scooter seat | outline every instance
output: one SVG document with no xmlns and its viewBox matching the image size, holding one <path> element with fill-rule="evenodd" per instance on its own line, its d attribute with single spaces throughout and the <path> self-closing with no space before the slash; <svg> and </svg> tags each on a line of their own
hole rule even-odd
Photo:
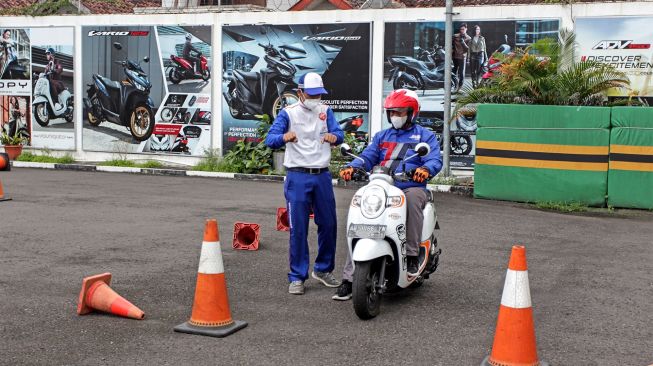
<svg viewBox="0 0 653 366">
<path fill-rule="evenodd" d="M 246 80 L 257 81 L 259 76 L 257 72 L 246 72 L 238 70 L 233 70 L 234 74 L 237 74 Z"/>
<path fill-rule="evenodd" d="M 109 88 L 116 89 L 120 89 L 120 83 L 101 76 L 99 76 L 99 78 L 103 84 Z"/>
</svg>

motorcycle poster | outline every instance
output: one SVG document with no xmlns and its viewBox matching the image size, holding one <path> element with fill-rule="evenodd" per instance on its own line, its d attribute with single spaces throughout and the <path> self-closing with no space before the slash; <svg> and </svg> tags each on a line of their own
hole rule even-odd
<svg viewBox="0 0 653 366">
<path fill-rule="evenodd" d="M 74 27 L 63 27 L 59 28 L 30 28 L 31 44 L 31 55 L 32 95 L 31 112 L 32 146 L 41 148 L 67 150 L 75 150 L 74 75 Z"/>
<path fill-rule="evenodd" d="M 653 17 L 622 17 L 602 18 L 578 18 L 575 24 L 576 38 L 578 45 L 578 58 L 582 61 L 594 61 L 610 65 L 625 73 L 629 79 L 631 90 L 621 89 L 613 89 L 608 92 L 608 96 L 615 97 L 635 96 L 649 103 L 653 102 L 653 31 L 649 30 Z"/>
<path fill-rule="evenodd" d="M 257 128 L 261 121 L 268 120 L 272 122 L 282 108 L 298 101 L 296 90 L 299 78 L 305 73 L 314 72 L 321 74 L 326 88 L 329 94 L 323 97 L 323 102 L 331 107 L 342 128 L 361 145 L 367 144 L 369 127 L 369 109 L 371 38 L 370 23 L 332 24 L 244 25 L 223 27 L 223 53 L 222 88 L 223 148 L 226 152 L 240 140 L 258 141 Z"/>
<path fill-rule="evenodd" d="M 447 57 L 453 57 L 444 53 L 445 33 L 445 22 L 396 22 L 385 24 L 384 49 L 384 71 L 383 94 L 384 99 L 393 89 L 406 88 L 415 90 L 420 98 L 421 110 L 417 123 L 433 131 L 440 141 L 443 129 L 444 97 L 444 64 Z M 469 41 L 479 34 L 483 37 L 485 46 L 477 49 L 482 50 L 473 56 L 469 53 L 459 65 L 464 65 L 464 69 L 457 73 L 455 68 L 451 70 L 452 90 L 477 87 L 488 77 L 494 60 L 491 56 L 497 52 L 506 53 L 517 47 L 526 47 L 539 39 L 558 36 L 559 19 L 547 20 L 475 21 L 454 21 L 454 32 L 459 33 L 462 25 L 466 24 Z M 450 143 L 451 168 L 473 169 L 477 127 L 474 114 L 469 111 L 463 111 L 453 118 L 450 123 Z M 456 92 L 452 96 L 452 111 L 455 110 Z M 383 127 L 390 127 L 389 122 L 385 121 Z M 463 78 L 458 77 L 462 72 Z"/>
<path fill-rule="evenodd" d="M 201 155 L 211 146 L 211 87 L 210 82 L 211 26 L 95 26 L 83 27 L 82 50 L 91 57 L 83 58 L 83 81 L 88 88 L 84 94 L 83 150 L 125 153 L 143 153 Z"/>
<path fill-rule="evenodd" d="M 74 29 L 70 27 L 50 27 L 16 28 L 5 27 L 0 36 L 0 92 L 3 112 L 0 118 L 1 130 L 10 135 L 18 134 L 27 141 L 23 145 L 56 150 L 75 150 L 73 87 L 73 55 Z"/>
</svg>

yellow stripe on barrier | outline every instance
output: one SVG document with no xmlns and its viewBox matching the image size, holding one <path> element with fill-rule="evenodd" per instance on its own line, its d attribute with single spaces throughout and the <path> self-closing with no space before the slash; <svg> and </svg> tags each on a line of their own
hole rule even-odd
<svg viewBox="0 0 653 366">
<path fill-rule="evenodd" d="M 538 152 L 555 153 L 577 154 L 596 155 L 608 155 L 609 151 L 609 146 L 590 146 L 570 145 L 548 144 L 523 143 L 521 142 L 509 142 L 495 141 L 479 140 L 477 143 L 477 148 L 516 151 Z"/>
<path fill-rule="evenodd" d="M 610 146 L 610 152 L 613 153 L 629 154 L 642 155 L 653 155 L 653 146 L 641 146 L 623 145 L 619 145 L 615 144 Z"/>
<path fill-rule="evenodd" d="M 646 172 L 653 172 L 653 163 L 630 162 L 618 161 L 610 161 L 610 169 L 613 170 L 641 171 Z"/>
<path fill-rule="evenodd" d="M 604 171 L 608 171 L 608 163 L 592 163 L 580 162 L 558 161 L 537 160 L 525 159 L 503 158 L 480 156 L 476 156 L 475 164 L 479 164 L 516 167 L 553 169 L 566 170 Z"/>
</svg>

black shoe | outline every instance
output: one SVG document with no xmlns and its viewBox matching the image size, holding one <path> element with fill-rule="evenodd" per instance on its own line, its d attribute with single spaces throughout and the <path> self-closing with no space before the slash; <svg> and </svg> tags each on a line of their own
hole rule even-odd
<svg viewBox="0 0 653 366">
<path fill-rule="evenodd" d="M 343 279 L 341 284 L 337 289 L 336 293 L 332 296 L 332 299 L 342 301 L 350 300 L 352 297 L 352 283 L 347 280 Z"/>
<path fill-rule="evenodd" d="M 408 276 L 414 277 L 418 275 L 419 275 L 418 257 L 416 256 L 408 256 L 407 259 L 407 272 Z"/>
</svg>

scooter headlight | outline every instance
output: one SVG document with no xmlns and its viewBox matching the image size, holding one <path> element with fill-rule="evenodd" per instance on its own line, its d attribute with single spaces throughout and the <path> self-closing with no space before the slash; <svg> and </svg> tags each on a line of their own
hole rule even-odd
<svg viewBox="0 0 653 366">
<path fill-rule="evenodd" d="M 141 79 L 138 73 L 131 70 L 126 70 L 126 73 L 131 77 L 133 81 L 133 85 L 139 90 L 142 91 L 146 91 L 146 87 L 140 82 Z"/>
<path fill-rule="evenodd" d="M 381 215 L 385 208 L 386 200 L 386 194 L 384 190 L 380 187 L 373 187 L 375 186 L 367 188 L 362 197 L 361 204 L 361 209 L 364 216 L 368 218 L 375 218 Z"/>
<path fill-rule="evenodd" d="M 389 196 L 387 199 L 386 203 L 386 207 L 394 207 L 392 208 L 400 207 L 403 205 L 404 201 L 403 197 L 401 196 Z"/>
</svg>

